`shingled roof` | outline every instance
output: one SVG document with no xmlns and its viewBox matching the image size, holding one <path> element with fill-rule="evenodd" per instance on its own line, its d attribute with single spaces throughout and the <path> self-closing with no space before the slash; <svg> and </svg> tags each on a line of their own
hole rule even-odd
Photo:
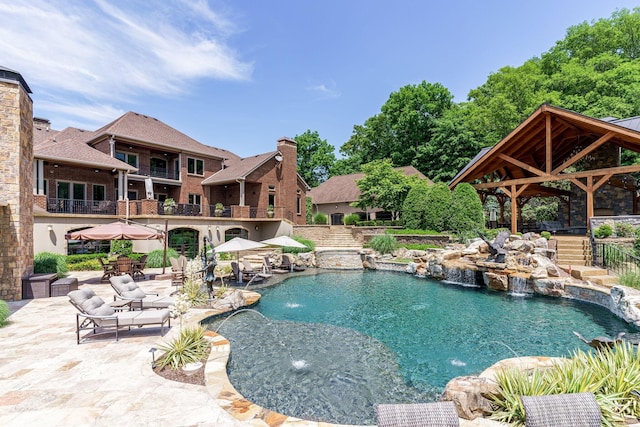
<svg viewBox="0 0 640 427">
<path fill-rule="evenodd" d="M 91 140 L 87 141 L 89 144 L 100 141 L 105 135 L 132 141 L 138 141 L 164 149 L 179 150 L 196 154 L 204 154 L 208 156 L 231 160 L 232 163 L 240 157 L 227 150 L 206 145 L 199 142 L 157 119 L 152 117 L 133 112 L 128 112 L 119 118 L 97 130 L 94 134 Z"/>
<path fill-rule="evenodd" d="M 236 160 L 226 168 L 219 171 L 202 181 L 202 185 L 218 185 L 232 183 L 236 182 L 236 179 L 245 179 L 254 171 L 263 164 L 277 155 L 279 151 L 270 152 Z"/>
<path fill-rule="evenodd" d="M 34 157 L 40 159 L 52 162 L 61 162 L 83 166 L 88 166 L 103 169 L 112 169 L 125 170 L 133 172 L 137 169 L 128 164 L 99 151 L 87 145 L 85 141 L 94 133 L 71 127 L 60 131 L 52 131 L 47 138 L 41 138 L 37 144 L 34 144 Z"/>
<path fill-rule="evenodd" d="M 318 186 L 311 189 L 307 194 L 312 200 L 313 204 L 344 203 L 352 202 L 359 199 L 360 195 L 360 191 L 355 181 L 364 177 L 364 173 L 356 173 L 347 175 L 333 176 Z M 397 170 L 402 170 L 406 176 L 418 175 L 422 179 L 429 179 L 413 166 L 394 168 Z"/>
</svg>

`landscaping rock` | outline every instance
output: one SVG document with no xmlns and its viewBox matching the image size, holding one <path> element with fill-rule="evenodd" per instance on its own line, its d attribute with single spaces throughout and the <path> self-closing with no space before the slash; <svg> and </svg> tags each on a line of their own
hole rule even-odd
<svg viewBox="0 0 640 427">
<path fill-rule="evenodd" d="M 214 309 L 237 309 L 245 305 L 246 300 L 242 291 L 238 289 L 232 289 L 226 291 L 221 297 L 217 299 L 211 304 Z"/>
<path fill-rule="evenodd" d="M 496 382 L 489 379 L 472 376 L 465 376 L 452 379 L 446 386 L 441 399 L 448 401 L 454 401 L 459 417 L 470 420 L 493 413 L 490 401 L 485 397 L 498 392 L 498 386 Z"/>
<path fill-rule="evenodd" d="M 560 279 L 538 279 L 533 281 L 533 287 L 535 293 L 543 295 L 559 297 L 564 296 L 565 292 L 564 293 L 565 284 L 570 283 L 570 279 Z"/>
<path fill-rule="evenodd" d="M 626 321 L 640 327 L 640 290 L 635 289 L 622 286 L 613 286 L 610 291 L 612 303 L 611 311 L 618 316 L 622 318 Z"/>
<path fill-rule="evenodd" d="M 490 272 L 484 272 L 483 276 L 486 286 L 490 289 L 502 291 L 508 291 L 508 276 L 503 274 L 498 274 Z"/>
</svg>

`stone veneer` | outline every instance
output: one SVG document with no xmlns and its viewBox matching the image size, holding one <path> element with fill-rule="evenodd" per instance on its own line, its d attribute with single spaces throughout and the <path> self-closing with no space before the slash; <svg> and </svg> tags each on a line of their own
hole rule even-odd
<svg viewBox="0 0 640 427">
<path fill-rule="evenodd" d="M 33 166 L 33 121 L 32 101 L 17 72 L 15 80 L 7 77 L 0 79 L 0 186 L 3 190 L 0 194 L 0 234 L 1 238 L 0 253 L 0 300 L 20 300 L 22 296 L 21 278 L 33 274 Z"/>
</svg>

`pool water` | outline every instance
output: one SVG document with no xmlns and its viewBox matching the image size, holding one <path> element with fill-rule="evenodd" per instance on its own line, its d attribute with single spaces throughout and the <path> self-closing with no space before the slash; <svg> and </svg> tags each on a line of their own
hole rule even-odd
<svg viewBox="0 0 640 427">
<path fill-rule="evenodd" d="M 365 272 L 335 272 L 289 278 L 280 285 L 260 290 L 261 298 L 255 310 L 261 312 L 244 311 L 226 319 L 211 319 L 209 329 L 217 330 L 231 342 L 231 356 L 228 367 L 229 378 L 236 389 L 251 402 L 281 413 L 305 419 L 345 424 L 375 424 L 375 404 L 434 401 L 438 399 L 448 381 L 457 376 L 477 374 L 502 359 L 518 356 L 568 356 L 574 349 L 590 349 L 575 337 L 574 330 L 589 338 L 599 335 L 614 336 L 621 331 L 634 333 L 635 329 L 599 306 L 556 298 L 511 296 L 507 294 L 416 278 L 405 273 Z"/>
</svg>

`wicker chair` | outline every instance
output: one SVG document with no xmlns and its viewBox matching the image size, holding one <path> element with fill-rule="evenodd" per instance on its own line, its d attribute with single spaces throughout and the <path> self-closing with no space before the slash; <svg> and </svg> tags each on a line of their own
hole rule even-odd
<svg viewBox="0 0 640 427">
<path fill-rule="evenodd" d="M 377 418 L 377 425 L 380 427 L 457 427 L 460 425 L 454 402 L 449 401 L 412 404 L 380 404 L 376 406 Z"/>
<path fill-rule="evenodd" d="M 526 427 L 601 427 L 601 413 L 600 408 L 592 393 L 576 393 L 574 394 L 563 394 L 539 396 L 520 396 L 525 410 L 525 422 Z"/>
</svg>

